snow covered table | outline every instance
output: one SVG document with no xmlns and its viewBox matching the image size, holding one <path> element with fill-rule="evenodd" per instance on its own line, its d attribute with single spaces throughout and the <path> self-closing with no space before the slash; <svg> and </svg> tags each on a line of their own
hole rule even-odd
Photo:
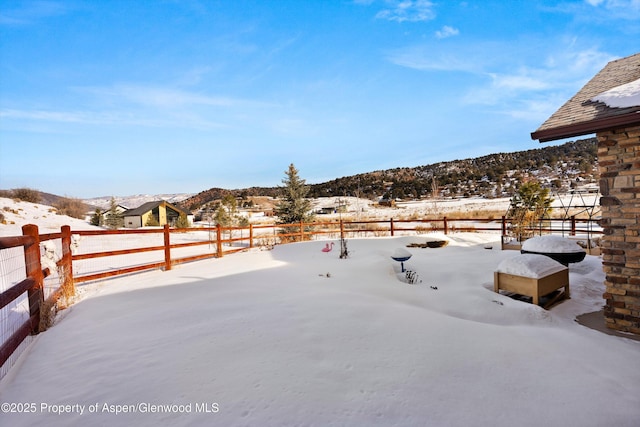
<svg viewBox="0 0 640 427">
<path fill-rule="evenodd" d="M 500 290 L 510 291 L 518 294 L 532 297 L 534 304 L 539 305 L 540 297 L 550 294 L 560 288 L 564 288 L 564 293 L 560 292 L 544 305 L 546 309 L 562 298 L 570 298 L 569 281 L 569 272 L 568 268 L 547 256 L 535 254 L 521 254 L 501 262 L 494 274 L 494 291 L 499 293 Z"/>
<path fill-rule="evenodd" d="M 552 235 L 546 235 L 530 238 L 524 242 L 521 249 L 521 253 L 526 254 L 537 254 L 544 255 L 566 266 L 570 263 L 582 262 L 586 255 L 586 251 L 574 241 L 568 239 L 560 236 Z"/>
</svg>

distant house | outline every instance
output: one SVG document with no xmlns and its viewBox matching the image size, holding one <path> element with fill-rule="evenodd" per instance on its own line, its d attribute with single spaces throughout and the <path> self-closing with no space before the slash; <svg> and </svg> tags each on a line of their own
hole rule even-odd
<svg viewBox="0 0 640 427">
<path fill-rule="evenodd" d="M 112 214 L 111 209 L 112 208 L 108 208 L 104 210 L 101 210 L 102 219 L 103 223 L 108 223 Z M 129 208 L 125 206 L 118 204 L 114 208 L 116 216 L 121 217 L 123 213 L 130 209 Z"/>
<path fill-rule="evenodd" d="M 579 91 L 535 131 L 531 134 L 532 138 L 545 142 L 593 133 L 597 136 L 602 216 L 601 224 L 604 233 L 601 244 L 606 291 L 603 296 L 606 302 L 604 311 L 606 324 L 611 329 L 640 334 L 640 140 L 640 53 L 610 62 Z"/>
<path fill-rule="evenodd" d="M 346 203 L 341 203 L 336 205 L 321 207 L 316 210 L 317 215 L 318 214 L 329 214 L 342 213 L 346 212 L 348 207 Z"/>
<path fill-rule="evenodd" d="M 379 205 L 382 206 L 390 207 L 394 207 L 396 206 L 396 202 L 394 199 L 388 198 L 383 198 L 379 199 Z"/>
<path fill-rule="evenodd" d="M 137 208 L 128 210 L 123 213 L 125 228 L 139 228 L 151 223 L 163 226 L 166 224 L 173 226 L 181 215 L 186 215 L 190 222 L 194 221 L 191 213 L 183 209 L 173 205 L 165 201 L 152 201 L 144 204 Z"/>
</svg>

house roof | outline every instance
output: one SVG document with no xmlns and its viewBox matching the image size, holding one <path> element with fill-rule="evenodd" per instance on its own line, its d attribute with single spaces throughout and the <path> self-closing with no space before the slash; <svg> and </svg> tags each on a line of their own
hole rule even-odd
<svg viewBox="0 0 640 427">
<path fill-rule="evenodd" d="M 147 202 L 140 206 L 136 208 L 127 210 L 123 214 L 123 216 L 140 216 L 158 207 L 163 204 L 177 211 L 186 215 L 190 215 L 190 213 L 185 210 L 181 208 L 171 204 L 165 201 L 161 200 L 162 201 L 155 201 Z"/>
<path fill-rule="evenodd" d="M 575 95 L 561 107 L 535 131 L 531 135 L 532 139 L 536 139 L 543 142 L 589 134 L 631 125 L 640 125 L 640 106 L 634 106 L 623 108 L 613 108 L 602 102 L 591 100 L 596 96 L 611 89 L 634 81 L 640 78 L 640 53 L 628 57 L 616 60 L 610 62 L 597 74 Z"/>
</svg>

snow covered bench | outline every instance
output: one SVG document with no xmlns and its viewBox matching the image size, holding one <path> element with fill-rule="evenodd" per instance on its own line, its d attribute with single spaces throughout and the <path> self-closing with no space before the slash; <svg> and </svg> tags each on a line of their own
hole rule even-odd
<svg viewBox="0 0 640 427">
<path fill-rule="evenodd" d="M 564 293 L 560 292 L 545 304 L 545 308 L 550 306 L 560 299 L 570 297 L 569 281 L 569 272 L 568 268 L 547 256 L 534 254 L 521 254 L 501 262 L 494 274 L 494 291 L 498 293 L 503 290 L 527 296 L 531 296 L 534 304 L 539 305 L 541 297 L 552 293 L 560 288 L 564 288 Z"/>
</svg>

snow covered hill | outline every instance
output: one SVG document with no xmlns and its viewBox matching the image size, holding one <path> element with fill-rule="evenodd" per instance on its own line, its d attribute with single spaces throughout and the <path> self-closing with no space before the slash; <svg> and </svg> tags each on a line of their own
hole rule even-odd
<svg viewBox="0 0 640 427">
<path fill-rule="evenodd" d="M 71 226 L 72 230 L 99 229 L 91 225 L 87 221 L 78 219 L 63 215 L 58 215 L 56 209 L 50 206 L 28 202 L 14 200 L 7 198 L 0 198 L 0 236 L 14 236 L 22 234 L 22 226 L 28 224 L 33 224 L 38 225 L 41 233 L 46 233 L 59 232 L 61 227 L 65 225 Z"/>
<path fill-rule="evenodd" d="M 147 194 L 143 194 L 127 196 L 113 196 L 113 198 L 117 204 L 124 206 L 131 209 L 138 207 L 150 201 L 164 200 L 170 203 L 175 204 L 193 195 L 194 194 L 182 193 L 177 194 L 159 194 L 153 195 Z M 99 208 L 103 210 L 109 209 L 111 202 L 112 196 L 105 196 L 87 199 L 84 199 L 83 202 Z"/>
</svg>

